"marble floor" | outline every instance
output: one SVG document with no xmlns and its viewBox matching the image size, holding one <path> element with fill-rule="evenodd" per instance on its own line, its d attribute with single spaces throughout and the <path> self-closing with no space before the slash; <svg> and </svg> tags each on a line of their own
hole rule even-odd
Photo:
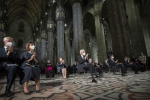
<svg viewBox="0 0 150 100">
<path fill-rule="evenodd" d="M 0 82 L 0 100 L 150 100 L 150 71 L 145 71 L 147 72 L 142 72 L 139 74 L 135 74 L 132 72 L 128 72 L 128 75 L 124 77 L 120 75 L 113 75 L 113 73 L 109 72 L 110 73 L 105 73 L 103 77 L 95 78 L 99 82 L 97 83 L 91 83 L 91 81 L 90 74 L 86 73 L 85 75 L 73 74 L 67 79 L 62 79 L 61 75 L 57 77 L 51 79 L 47 78 L 46 79 L 44 75 L 41 75 L 41 79 L 40 84 L 41 92 L 36 94 L 35 89 L 34 82 L 30 81 L 29 86 L 29 90 L 33 92 L 29 95 L 25 95 L 22 91 L 22 86 L 18 83 L 19 79 L 16 79 L 15 84 L 16 82 L 15 89 L 15 94 L 9 98 L 4 96 L 6 81 L 5 79 L 1 79 Z"/>
</svg>

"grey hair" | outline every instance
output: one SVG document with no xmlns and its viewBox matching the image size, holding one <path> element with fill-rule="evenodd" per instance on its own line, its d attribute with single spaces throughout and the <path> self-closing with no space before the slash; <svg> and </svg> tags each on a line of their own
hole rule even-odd
<svg viewBox="0 0 150 100">
<path fill-rule="evenodd" d="M 86 50 L 82 49 L 80 50 L 80 54 L 84 51 Z"/>
<path fill-rule="evenodd" d="M 14 39 L 10 37 L 5 37 L 4 36 L 3 41 L 5 41 L 9 39 Z"/>
</svg>

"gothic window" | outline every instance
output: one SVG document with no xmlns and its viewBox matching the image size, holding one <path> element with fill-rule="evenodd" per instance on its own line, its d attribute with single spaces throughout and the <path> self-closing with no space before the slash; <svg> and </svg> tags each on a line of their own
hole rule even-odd
<svg viewBox="0 0 150 100">
<path fill-rule="evenodd" d="M 25 23 L 21 22 L 19 24 L 19 32 L 24 32 L 24 24 Z"/>
</svg>

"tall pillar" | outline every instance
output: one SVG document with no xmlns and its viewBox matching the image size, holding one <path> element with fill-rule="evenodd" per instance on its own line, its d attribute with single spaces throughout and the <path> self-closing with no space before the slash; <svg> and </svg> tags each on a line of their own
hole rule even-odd
<svg viewBox="0 0 150 100">
<path fill-rule="evenodd" d="M 123 0 L 106 0 L 107 5 L 108 13 L 109 18 L 110 30 L 112 34 L 112 43 L 113 53 L 117 60 L 118 58 L 120 62 L 121 61 L 122 61 L 125 55 L 126 56 L 130 56 L 131 52 L 130 47 L 130 40 L 129 33 L 128 24 L 126 18 L 125 7 L 123 5 Z"/>
<path fill-rule="evenodd" d="M 41 57 L 40 57 L 42 62 L 43 61 L 46 59 L 46 31 L 44 30 L 42 30 L 41 38 L 41 42 L 40 45 L 41 43 L 40 47 L 41 51 L 40 53 Z"/>
<path fill-rule="evenodd" d="M 41 56 L 40 54 L 41 52 L 41 48 L 40 41 L 41 43 L 41 38 L 38 37 L 36 40 L 36 53 L 39 60 L 40 60 Z"/>
<path fill-rule="evenodd" d="M 70 41 L 68 35 L 69 37 L 69 33 L 66 33 L 65 36 L 65 45 L 66 57 L 66 61 L 68 65 L 71 65 L 71 50 Z"/>
<path fill-rule="evenodd" d="M 94 14 L 95 20 L 96 34 L 97 41 L 98 51 L 98 61 L 99 61 L 103 62 L 106 58 L 106 48 L 105 39 L 104 32 L 102 24 L 100 17 L 101 17 L 100 12 L 102 7 L 103 1 L 104 0 L 94 0 Z"/>
<path fill-rule="evenodd" d="M 74 42 L 75 56 L 76 54 L 75 60 L 77 60 L 77 56 L 79 55 L 79 51 L 80 49 L 84 49 L 82 45 L 83 43 L 83 20 L 81 4 L 79 3 L 83 0 L 72 0 L 73 4 L 72 6 L 73 14 L 73 28 L 74 38 Z"/>
<path fill-rule="evenodd" d="M 3 36 L 4 28 L 4 24 L 2 18 L 2 11 L 0 7 L 0 47 L 4 46 L 3 45 Z"/>
<path fill-rule="evenodd" d="M 57 28 L 57 57 L 61 57 L 64 58 L 64 17 L 65 19 L 64 9 L 60 4 L 58 7 L 57 5 L 56 12 Z"/>
<path fill-rule="evenodd" d="M 50 60 L 52 64 L 54 64 L 53 59 L 53 50 L 54 38 L 53 34 L 54 30 L 54 23 L 50 18 L 47 22 L 47 26 L 48 36 L 47 51 L 47 59 L 49 59 Z"/>
<path fill-rule="evenodd" d="M 145 41 L 144 42 L 144 37 L 142 28 L 141 21 L 138 8 L 138 2 L 137 2 L 134 0 L 125 0 L 126 10 L 128 17 L 128 21 L 129 27 L 131 34 L 131 38 L 132 46 L 133 54 L 135 57 L 139 57 L 140 53 L 142 52 L 146 55 L 147 55 Z"/>
</svg>

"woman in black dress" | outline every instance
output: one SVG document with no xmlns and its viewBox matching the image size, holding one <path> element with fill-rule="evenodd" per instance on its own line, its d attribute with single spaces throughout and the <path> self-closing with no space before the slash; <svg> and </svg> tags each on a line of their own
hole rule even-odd
<svg viewBox="0 0 150 100">
<path fill-rule="evenodd" d="M 40 74 L 41 71 L 40 70 L 38 64 L 39 63 L 36 57 L 36 53 L 34 51 L 35 46 L 34 45 L 32 42 L 28 42 L 26 45 L 26 50 L 22 55 L 22 60 L 23 62 L 21 66 L 22 71 L 21 80 L 21 85 L 24 84 L 24 92 L 25 94 L 29 94 L 30 93 L 28 89 L 28 84 L 29 80 L 34 80 L 35 82 L 35 88 L 37 93 L 40 92 L 39 86 Z"/>
</svg>

